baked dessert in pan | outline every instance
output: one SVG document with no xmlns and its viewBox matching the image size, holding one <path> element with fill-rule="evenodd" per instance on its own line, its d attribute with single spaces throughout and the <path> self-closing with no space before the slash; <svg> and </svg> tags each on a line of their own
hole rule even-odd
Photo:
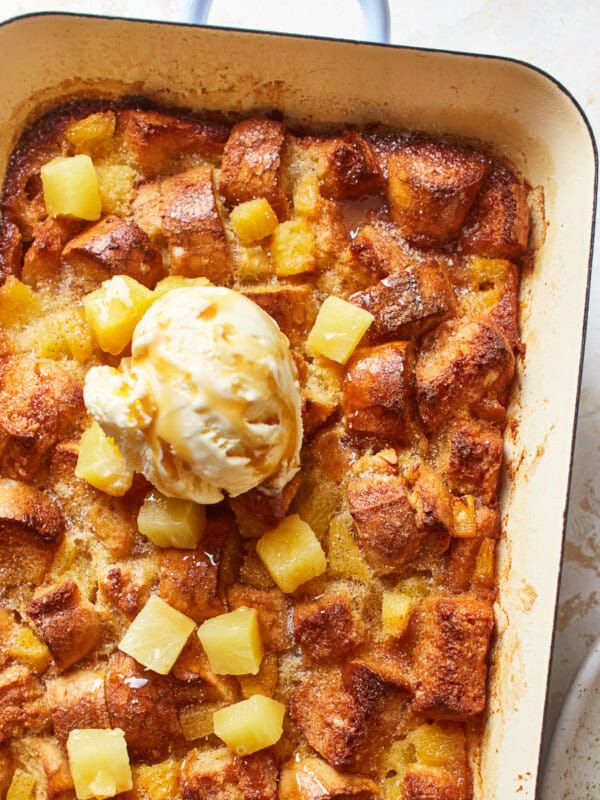
<svg viewBox="0 0 600 800">
<path fill-rule="evenodd" d="M 527 189 L 506 165 L 484 152 L 401 132 L 348 130 L 322 133 L 293 132 L 277 117 L 232 122 L 149 108 L 141 103 L 88 101 L 53 110 L 26 131 L 14 153 L 4 183 L 1 226 L 0 543 L 2 654 L 0 717 L 2 785 L 12 797 L 251 798 L 471 798 L 468 752 L 477 746 L 493 624 L 495 540 L 501 535 L 497 496 L 506 405 L 519 347 L 517 308 L 520 267 L 528 257 Z M 188 389 L 211 390 L 216 402 L 206 418 L 238 432 L 251 386 L 260 395 L 261 433 L 214 457 L 190 455 L 179 424 L 196 401 L 193 392 L 177 405 L 166 388 L 180 382 Z M 256 329 L 276 323 L 288 340 L 269 330 L 285 369 L 273 384 L 245 348 L 255 307 L 263 310 Z M 161 326 L 189 330 L 188 351 L 170 372 L 151 338 Z M 212 350 L 205 348 L 224 312 L 227 297 L 239 312 L 240 342 L 220 330 Z M 229 376 L 227 403 L 219 382 L 232 351 L 246 390 L 242 404 Z M 127 412 L 148 413 L 149 423 L 128 424 L 114 410 L 129 391 Z M 281 387 L 288 378 L 298 387 L 297 410 Z"/>
</svg>

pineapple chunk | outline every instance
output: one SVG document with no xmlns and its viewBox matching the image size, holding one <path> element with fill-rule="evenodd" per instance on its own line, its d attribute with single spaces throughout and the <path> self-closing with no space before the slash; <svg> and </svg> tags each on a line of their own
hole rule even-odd
<svg viewBox="0 0 600 800">
<path fill-rule="evenodd" d="M 257 611 L 253 608 L 240 607 L 229 613 L 222 614 L 207 620 L 199 627 L 197 634 L 208 658 L 211 668 L 216 674 L 229 675 L 258 674 L 263 654 L 263 648 L 258 623 Z"/>
<path fill-rule="evenodd" d="M 319 181 L 315 173 L 308 172 L 304 172 L 300 177 L 294 187 L 293 194 L 293 203 L 295 211 L 303 216 L 313 217 L 316 213 L 320 196 Z"/>
<path fill-rule="evenodd" d="M 107 214 L 114 214 L 120 216 L 124 216 L 128 214 L 131 203 L 134 197 L 135 172 L 131 167 L 124 165 L 102 165 L 96 167 L 99 189 L 102 205 L 102 211 Z"/>
<path fill-rule="evenodd" d="M 101 215 L 101 200 L 96 172 L 90 156 L 81 154 L 71 157 L 57 157 L 41 167 L 41 175 L 45 205 L 49 215 L 54 216 L 70 216 L 92 221 L 98 220 Z"/>
<path fill-rule="evenodd" d="M 270 203 L 264 198 L 259 198 L 238 204 L 231 212 L 230 219 L 232 228 L 242 244 L 247 245 L 259 241 L 272 234 L 278 226 L 278 218 Z"/>
<path fill-rule="evenodd" d="M 482 585 L 490 587 L 494 585 L 494 566 L 495 540 L 486 538 L 482 541 L 477 554 L 475 564 L 473 575 L 473 581 Z"/>
<path fill-rule="evenodd" d="M 190 501 L 167 497 L 155 490 L 146 497 L 138 515 L 137 522 L 139 531 L 158 547 L 171 547 L 183 549 L 196 547 L 203 535 L 206 522 L 206 516 L 205 507 Z"/>
<path fill-rule="evenodd" d="M 20 771 L 16 771 L 13 776 L 6 795 L 6 800 L 35 800 L 36 794 L 36 780 L 32 775 Z"/>
<path fill-rule="evenodd" d="M 75 471 L 77 477 L 86 481 L 95 487 L 113 496 L 121 496 L 126 493 L 131 486 L 133 479 L 133 470 L 129 469 L 114 440 L 106 435 L 98 423 L 94 421 L 90 427 L 83 433 L 80 441 L 78 459 Z"/>
<path fill-rule="evenodd" d="M 8 276 L 7 280 L 0 288 L 0 322 L 4 328 L 13 328 L 27 323 L 41 311 L 41 305 L 39 297 L 30 287 L 13 276 Z"/>
<path fill-rule="evenodd" d="M 183 276 L 174 275 L 170 275 L 157 283 L 153 291 L 153 301 L 157 300 L 172 290 L 192 286 L 205 286 L 212 284 L 207 278 L 187 278 Z"/>
<path fill-rule="evenodd" d="M 70 732 L 67 741 L 68 760 L 77 798 L 83 800 L 90 798 L 108 798 L 133 788 L 132 776 L 124 733 L 121 729 L 75 729 Z"/>
<path fill-rule="evenodd" d="M 19 661 L 32 669 L 35 673 L 40 674 L 44 672 L 49 665 L 52 659 L 49 651 L 46 645 L 27 627 L 23 626 L 19 630 L 15 637 L 14 641 L 6 645 L 6 651 L 9 656 Z"/>
<path fill-rule="evenodd" d="M 100 288 L 85 296 L 84 305 L 87 321 L 101 349 L 113 355 L 118 355 L 129 344 L 135 327 L 155 298 L 153 292 L 129 276 L 117 275 L 102 284 Z"/>
<path fill-rule="evenodd" d="M 285 592 L 294 592 L 297 587 L 311 579 L 324 573 L 327 567 L 325 554 L 311 527 L 297 515 L 291 515 L 286 518 L 275 528 L 268 532 L 257 542 L 256 549 L 271 576 L 279 588 Z"/>
<path fill-rule="evenodd" d="M 272 273 L 272 265 L 264 248 L 260 244 L 248 247 L 240 247 L 235 250 L 235 261 L 237 277 L 241 280 L 256 280 L 264 277 Z"/>
<path fill-rule="evenodd" d="M 180 763 L 174 760 L 169 760 L 150 765 L 142 764 L 133 767 L 133 781 L 135 788 L 135 800 L 171 800 L 179 796 L 178 790 Z"/>
<path fill-rule="evenodd" d="M 94 113 L 70 125 L 65 132 L 65 138 L 74 148 L 75 153 L 82 153 L 93 154 L 110 145 L 115 131 L 116 119 L 113 111 Z"/>
<path fill-rule="evenodd" d="M 465 758 L 465 736 L 462 726 L 435 722 L 431 724 L 423 724 L 411 732 L 410 739 L 415 748 L 417 761 L 422 764 L 433 767 L 447 767 L 451 763 L 462 762 Z"/>
<path fill-rule="evenodd" d="M 374 319 L 371 313 L 339 298 L 330 295 L 322 305 L 307 340 L 308 349 L 344 365 L 352 354 Z"/>
<path fill-rule="evenodd" d="M 382 625 L 384 634 L 391 637 L 396 637 L 401 635 L 406 631 L 412 611 L 415 605 L 415 599 L 401 592 L 388 591 L 384 591 L 382 598 Z"/>
<path fill-rule="evenodd" d="M 370 578 L 370 571 L 357 544 L 354 540 L 348 526 L 338 519 L 334 519 L 331 523 L 328 536 L 328 553 L 329 571 L 331 575 L 348 577 L 367 582 Z"/>
<path fill-rule="evenodd" d="M 465 495 L 461 497 L 453 498 L 452 502 L 453 518 L 453 536 L 459 538 L 472 538 L 477 535 L 475 511 L 475 503 L 473 495 Z"/>
<path fill-rule="evenodd" d="M 213 720 L 213 714 L 224 706 L 222 703 L 201 703 L 197 705 L 188 706 L 179 713 L 179 720 L 184 737 L 188 741 L 193 741 L 200 738 L 204 738 L 214 733 Z"/>
<path fill-rule="evenodd" d="M 314 234 L 306 221 L 301 218 L 280 223 L 274 231 L 271 241 L 271 254 L 275 271 L 278 276 L 289 276 L 316 270 L 317 266 L 315 255 L 316 246 Z"/>
<path fill-rule="evenodd" d="M 266 747 L 273 745 L 280 739 L 283 729 L 283 721 L 285 713 L 285 707 L 282 703 L 261 695 L 256 695 L 217 711 L 213 714 L 214 733 L 224 741 L 227 746 L 239 756 L 246 756 Z"/>
<path fill-rule="evenodd" d="M 171 606 L 159 597 L 153 595 L 133 621 L 119 645 L 119 649 L 135 659 L 144 666 L 164 675 L 169 673 L 195 626 L 194 621 Z"/>
</svg>

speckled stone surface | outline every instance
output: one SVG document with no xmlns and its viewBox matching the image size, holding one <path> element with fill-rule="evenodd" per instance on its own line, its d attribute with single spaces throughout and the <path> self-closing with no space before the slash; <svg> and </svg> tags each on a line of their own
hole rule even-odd
<svg viewBox="0 0 600 800">
<path fill-rule="evenodd" d="M 562 82 L 580 103 L 596 133 L 600 137 L 600 63 L 596 40 L 600 29 L 600 4 L 595 0 L 512 0 L 500 3 L 495 0 L 457 0 L 446 5 L 439 0 L 421 0 L 417 3 L 390 0 L 393 43 L 501 55 L 532 62 Z M 596 235 L 596 263 L 591 288 L 589 316 L 570 505 L 550 689 L 545 742 L 547 748 L 564 696 L 582 661 L 600 632 L 600 280 L 600 237 Z M 361 38 L 362 19 L 355 0 L 303 0 L 297 3 L 283 0 L 215 0 L 208 22 L 217 24 Z M 600 682 L 596 680 L 578 736 L 556 769 L 573 781 L 569 789 L 554 783 L 542 800 L 587 800 L 600 796 L 598 760 L 600 721 Z M 0 19 L 31 11 L 61 10 L 181 21 L 189 12 L 190 0 L 6 0 L 0 5 Z"/>
</svg>

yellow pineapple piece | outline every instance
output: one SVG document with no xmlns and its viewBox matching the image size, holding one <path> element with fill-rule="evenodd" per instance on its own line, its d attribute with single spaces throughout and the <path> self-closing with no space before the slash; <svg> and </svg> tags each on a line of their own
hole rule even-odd
<svg viewBox="0 0 600 800">
<path fill-rule="evenodd" d="M 293 205 L 296 212 L 304 216 L 312 217 L 317 213 L 318 203 L 320 196 L 319 181 L 315 173 L 307 171 L 301 174 L 293 189 Z"/>
<path fill-rule="evenodd" d="M 155 298 L 153 292 L 129 276 L 117 275 L 102 284 L 100 288 L 84 296 L 84 306 L 87 321 L 101 349 L 113 355 L 118 355 L 129 344 L 135 327 Z"/>
<path fill-rule="evenodd" d="M 159 763 L 150 765 L 142 764 L 133 767 L 133 773 L 134 795 L 136 800 L 173 800 L 178 794 L 180 763 L 174 760 L 168 760 Z"/>
<path fill-rule="evenodd" d="M 41 167 L 41 175 L 45 205 L 49 216 L 69 216 L 91 221 L 99 220 L 101 213 L 101 200 L 96 172 L 91 157 L 82 154 L 71 157 L 57 157 Z"/>
<path fill-rule="evenodd" d="M 303 219 L 296 219 L 280 223 L 274 231 L 271 241 L 271 254 L 275 271 L 278 276 L 289 276 L 317 270 L 317 264 L 315 256 L 316 244 L 314 235 L 308 223 Z"/>
<path fill-rule="evenodd" d="M 234 250 L 236 273 L 240 280 L 256 280 L 271 274 L 273 270 L 271 262 L 265 250 L 262 245 L 253 245 L 255 246 L 244 247 L 240 246 Z"/>
<path fill-rule="evenodd" d="M 32 669 L 35 673 L 40 674 L 44 672 L 51 662 L 51 655 L 47 647 L 28 627 L 22 626 L 18 631 L 13 641 L 6 645 L 6 651 L 9 656 L 19 661 Z"/>
<path fill-rule="evenodd" d="M 430 589 L 430 585 L 427 579 L 423 577 L 415 577 L 405 578 L 396 585 L 396 590 L 412 598 L 416 601 L 423 599 L 428 594 Z"/>
<path fill-rule="evenodd" d="M 97 165 L 96 169 L 103 213 L 124 216 L 128 214 L 131 203 L 135 195 L 135 171 L 127 165 L 116 164 L 114 165 Z"/>
<path fill-rule="evenodd" d="M 403 800 L 402 784 L 408 767 L 415 762 L 415 750 L 409 739 L 404 739 L 393 742 L 383 758 L 383 774 L 386 775 L 383 784 L 383 796 L 384 800 Z"/>
<path fill-rule="evenodd" d="M 434 723 L 421 725 L 410 733 L 410 740 L 415 749 L 417 761 L 422 764 L 433 767 L 448 767 L 454 762 L 462 762 L 465 758 L 465 733 L 459 724 L 435 722 Z"/>
<path fill-rule="evenodd" d="M 233 675 L 258 674 L 262 657 L 264 653 L 259 629 L 256 609 L 241 607 L 231 612 L 219 615 L 205 621 L 198 629 L 197 634 L 208 658 L 211 668 L 216 674 Z"/>
<path fill-rule="evenodd" d="M 339 298 L 330 295 L 322 305 L 307 340 L 307 349 L 344 365 L 352 354 L 374 319 L 371 313 Z"/>
<path fill-rule="evenodd" d="M 510 262 L 502 259 L 493 259 L 476 256 L 474 256 L 469 265 L 469 272 L 473 285 L 481 290 L 485 290 L 490 287 L 503 282 L 507 279 L 510 267 Z"/>
<path fill-rule="evenodd" d="M 133 621 L 119 644 L 119 649 L 132 657 L 144 666 L 164 675 L 169 673 L 195 626 L 195 622 L 154 594 Z"/>
<path fill-rule="evenodd" d="M 331 523 L 328 536 L 328 555 L 329 573 L 333 576 L 349 577 L 366 582 L 370 580 L 371 572 L 364 559 L 360 549 L 355 542 L 347 525 L 339 519 L 334 519 Z"/>
<path fill-rule="evenodd" d="M 275 653 L 265 653 L 261 662 L 259 672 L 255 675 L 250 674 L 239 676 L 238 679 L 242 692 L 243 698 L 248 698 L 256 694 L 262 694 L 268 697 L 272 697 L 277 686 L 279 674 L 278 667 L 279 667 L 278 658 Z"/>
<path fill-rule="evenodd" d="M 213 720 L 213 714 L 223 707 L 223 703 L 201 703 L 197 705 L 187 706 L 179 712 L 179 720 L 184 737 L 188 741 L 193 741 L 200 738 L 204 738 L 214 733 Z"/>
<path fill-rule="evenodd" d="M 0 288 L 0 324 L 5 328 L 13 328 L 27 323 L 41 312 L 41 305 L 39 296 L 30 287 L 13 276 L 8 276 L 5 283 Z"/>
<path fill-rule="evenodd" d="M 82 363 L 87 361 L 91 357 L 93 350 L 93 343 L 90 329 L 87 323 L 83 306 L 77 306 L 68 312 L 64 312 L 58 315 L 58 321 L 62 328 L 68 350 L 72 358 Z"/>
<path fill-rule="evenodd" d="M 461 497 L 453 498 L 452 502 L 453 518 L 453 536 L 459 538 L 472 538 L 477 535 L 475 511 L 475 501 L 473 495 L 465 495 Z"/>
<path fill-rule="evenodd" d="M 251 244 L 259 241 L 272 234 L 278 226 L 278 218 L 270 203 L 264 198 L 258 198 L 241 203 L 231 210 L 230 219 L 232 229 L 243 245 Z"/>
<path fill-rule="evenodd" d="M 116 120 L 114 112 L 110 111 L 92 113 L 83 119 L 71 124 L 65 131 L 65 138 L 70 143 L 77 154 L 83 153 L 92 155 L 107 148 L 111 143 L 115 132 Z"/>
<path fill-rule="evenodd" d="M 126 493 L 131 486 L 134 472 L 128 468 L 114 440 L 106 435 L 98 423 L 94 421 L 81 437 L 77 464 L 75 470 L 75 475 L 101 490 L 113 496 L 121 496 Z"/>
<path fill-rule="evenodd" d="M 197 278 L 187 278 L 183 276 L 174 275 L 171 275 L 159 281 L 156 285 L 153 291 L 153 302 L 157 300 L 169 292 L 175 289 L 198 285 L 202 286 L 211 285 L 211 282 L 206 278 L 201 277 Z"/>
<path fill-rule="evenodd" d="M 139 531 L 158 547 L 172 547 L 184 549 L 196 547 L 204 533 L 206 521 L 206 514 L 205 507 L 190 501 L 166 497 L 155 489 L 145 499 L 140 509 L 137 520 Z"/>
<path fill-rule="evenodd" d="M 77 798 L 83 800 L 90 798 L 108 798 L 133 788 L 132 776 L 125 738 L 122 729 L 75 729 L 70 732 L 67 741 L 67 750 L 70 770 Z"/>
<path fill-rule="evenodd" d="M 6 800 L 35 800 L 36 796 L 36 779 L 30 774 L 17 770 L 13 776 L 6 795 Z"/>
<path fill-rule="evenodd" d="M 266 747 L 273 745 L 280 739 L 283 729 L 283 721 L 285 713 L 285 707 L 282 703 L 261 695 L 255 695 L 247 699 L 221 709 L 213 714 L 214 733 L 222 739 L 229 748 L 239 756 L 246 756 Z"/>
<path fill-rule="evenodd" d="M 482 541 L 477 554 L 473 575 L 473 581 L 482 585 L 490 587 L 494 585 L 494 576 L 495 562 L 494 558 L 495 550 L 495 540 L 486 538 Z"/>
<path fill-rule="evenodd" d="M 311 527 L 296 514 L 287 517 L 275 528 L 268 532 L 257 542 L 256 549 L 271 576 L 280 589 L 285 592 L 293 592 L 297 587 L 311 579 L 324 573 L 327 567 L 325 554 Z"/>
<path fill-rule="evenodd" d="M 407 595 L 400 592 L 390 591 L 384 591 L 382 597 L 382 626 L 384 634 L 391 637 L 401 636 L 407 629 L 411 614 L 416 604 L 415 599 Z"/>
</svg>

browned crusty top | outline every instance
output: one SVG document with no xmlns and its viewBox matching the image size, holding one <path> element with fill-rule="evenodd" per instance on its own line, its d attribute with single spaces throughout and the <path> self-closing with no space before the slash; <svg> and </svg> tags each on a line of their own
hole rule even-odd
<svg viewBox="0 0 600 800">
<path fill-rule="evenodd" d="M 328 136 L 298 135 L 279 119 L 251 118 L 232 124 L 123 103 L 92 102 L 63 107 L 45 116 L 24 135 L 9 165 L 0 206 L 0 279 L 19 278 L 31 292 L 30 307 L 17 308 L 0 295 L 0 795 L 17 768 L 35 775 L 39 798 L 74 799 L 64 747 L 69 732 L 77 727 L 123 728 L 135 778 L 128 800 L 325 800 L 329 799 L 468 800 L 472 795 L 466 751 L 476 733 L 464 724 L 485 709 L 488 649 L 493 627 L 494 548 L 500 529 L 497 495 L 505 411 L 519 347 L 517 309 L 520 260 L 528 254 L 527 190 L 507 166 L 473 149 L 414 136 L 340 131 Z M 115 362 L 92 341 L 80 308 L 84 295 L 115 274 L 130 275 L 150 289 L 167 274 L 206 278 L 241 291 L 273 317 L 289 339 L 301 382 L 304 430 L 301 473 L 276 495 L 255 490 L 208 509 L 207 532 L 196 550 L 157 549 L 137 531 L 136 515 L 150 487 L 139 475 L 123 498 L 110 497 L 74 476 L 79 439 L 88 422 L 82 399 L 82 382 L 89 366 Z M 153 593 L 197 622 L 243 606 L 257 609 L 265 656 L 258 676 L 216 676 L 194 634 L 167 677 L 149 671 L 116 647 L 129 625 Z M 128 190 L 103 196 L 102 218 L 92 223 L 46 216 L 39 168 L 53 156 L 89 153 L 98 169 L 128 168 Z M 277 745 L 241 759 L 208 732 L 194 739 L 188 721 L 256 693 L 271 695 L 288 706 L 283 737 Z M 256 540 L 290 513 L 298 513 L 315 531 L 329 559 L 327 572 L 286 595 L 277 588 L 256 552 Z M 247 246 L 238 240 L 228 216 L 235 205 L 256 198 L 267 198 L 280 222 L 303 220 L 315 242 L 307 271 L 285 277 L 274 269 L 269 237 Z M 373 314 L 369 331 L 344 367 L 308 351 L 306 340 L 323 300 L 333 294 Z M 382 596 L 395 589 L 411 601 L 407 630 L 390 637 L 382 627 Z M 72 124 L 91 115 L 104 135 L 81 148 L 71 134 Z"/>
</svg>

